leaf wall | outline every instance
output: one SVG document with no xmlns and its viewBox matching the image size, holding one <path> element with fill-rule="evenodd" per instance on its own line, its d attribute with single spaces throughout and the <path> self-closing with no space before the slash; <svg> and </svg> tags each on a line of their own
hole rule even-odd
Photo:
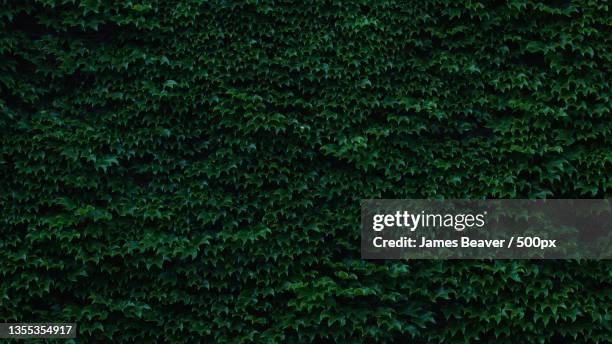
<svg viewBox="0 0 612 344">
<path fill-rule="evenodd" d="M 610 98 L 612 18 L 607 1 L 217 1 L 23 1 L 0 2 L 0 321 L 71 321 L 79 324 L 79 342 L 271 343 L 298 342 L 449 342 L 611 342 L 612 269 L 609 261 L 361 261 L 359 200 L 367 198 L 604 198 L 610 196 L 611 144 Z"/>
</svg>

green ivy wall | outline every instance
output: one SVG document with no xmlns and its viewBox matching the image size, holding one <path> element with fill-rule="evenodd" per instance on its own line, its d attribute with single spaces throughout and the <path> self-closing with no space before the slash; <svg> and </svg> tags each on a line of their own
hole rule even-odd
<svg viewBox="0 0 612 344">
<path fill-rule="evenodd" d="M 612 341 L 612 264 L 607 261 L 366 261 L 360 259 L 359 201 L 365 198 L 608 198 L 611 190 L 612 131 L 610 91 L 612 76 L 612 17 L 608 1 L 194 1 L 0 1 L 0 321 L 70 321 L 79 323 L 79 342 L 154 343 L 410 342 L 417 343 L 493 341 L 497 343 L 604 342 Z"/>
</svg>

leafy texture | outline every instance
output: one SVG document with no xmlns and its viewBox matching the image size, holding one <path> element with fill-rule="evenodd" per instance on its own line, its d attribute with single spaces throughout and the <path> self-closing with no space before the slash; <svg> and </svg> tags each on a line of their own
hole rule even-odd
<svg viewBox="0 0 612 344">
<path fill-rule="evenodd" d="M 7 1 L 0 8 L 0 321 L 77 321 L 82 342 L 239 342 L 475 342 L 611 342 L 612 266 L 605 261 L 365 261 L 360 259 L 359 199 L 368 198 L 604 198 L 610 195 L 611 143 L 610 99 L 612 18 L 607 1 L 269 1 Z"/>
</svg>

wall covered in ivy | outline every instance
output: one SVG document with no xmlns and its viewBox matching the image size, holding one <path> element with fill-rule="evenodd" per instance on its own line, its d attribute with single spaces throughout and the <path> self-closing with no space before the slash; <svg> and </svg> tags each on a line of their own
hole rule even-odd
<svg viewBox="0 0 612 344">
<path fill-rule="evenodd" d="M 612 17 L 607 1 L 253 1 L 5 1 L 0 1 L 0 321 L 68 321 L 79 323 L 79 342 L 274 343 L 297 342 L 499 342 L 609 342 L 612 338 L 612 266 L 609 261 L 365 261 L 360 258 L 359 202 L 366 198 L 609 198 L 612 153 L 610 103 Z"/>
</svg>

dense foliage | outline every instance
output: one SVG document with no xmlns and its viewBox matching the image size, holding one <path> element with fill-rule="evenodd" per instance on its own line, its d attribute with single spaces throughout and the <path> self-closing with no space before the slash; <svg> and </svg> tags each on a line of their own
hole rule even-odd
<svg viewBox="0 0 612 344">
<path fill-rule="evenodd" d="M 269 1 L 105 1 L 0 1 L 0 321 L 75 321 L 82 342 L 417 342 L 493 341 L 502 342 L 610 342 L 612 338 L 612 265 L 605 261 L 367 261 L 360 260 L 359 200 L 366 198 L 604 198 L 610 195 L 611 141 L 610 101 L 612 17 L 606 1 Z"/>
</svg>

